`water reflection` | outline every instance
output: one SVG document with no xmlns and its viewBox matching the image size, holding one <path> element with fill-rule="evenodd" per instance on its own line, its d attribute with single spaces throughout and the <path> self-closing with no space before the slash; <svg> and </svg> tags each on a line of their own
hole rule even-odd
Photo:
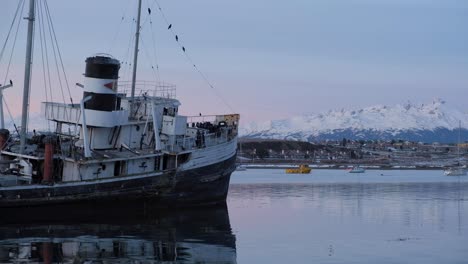
<svg viewBox="0 0 468 264">
<path fill-rule="evenodd" d="M 468 230 L 468 182 L 397 182 L 377 183 L 373 182 L 337 183 L 239 183 L 231 185 L 228 200 L 231 216 L 231 221 L 241 240 L 236 244 L 239 250 L 238 261 L 253 263 L 330 263 L 460 263 L 468 258 L 468 240 L 466 235 Z M 268 248 L 272 249 L 267 256 L 256 253 Z"/>
<path fill-rule="evenodd" d="M 231 229 L 228 212 L 226 206 L 174 211 L 161 211 L 151 208 L 151 205 L 115 205 L 112 211 L 90 205 L 85 205 L 80 208 L 76 207 L 72 209 L 64 207 L 58 207 L 45 209 L 28 210 L 26 215 L 24 210 L 11 210 L 7 213 L 2 211 L 0 231 L 0 263 L 53 263 L 57 262 L 64 263 L 236 263 L 236 241 Z M 53 222 L 48 221 L 52 218 Z"/>
<path fill-rule="evenodd" d="M 460 234 L 468 223 L 463 220 L 463 213 L 468 207 L 468 183 L 454 183 L 360 183 L 278 184 L 235 184 L 231 186 L 229 200 L 231 209 L 255 206 L 259 208 L 282 208 L 280 215 L 290 210 L 313 211 L 322 217 L 329 216 L 333 219 L 348 219 L 353 218 L 359 221 L 369 221 L 377 223 L 384 223 L 388 222 L 399 223 L 404 226 L 427 224 L 437 225 L 441 229 L 446 228 L 446 221 L 451 221 L 450 227 L 456 226 Z"/>
</svg>

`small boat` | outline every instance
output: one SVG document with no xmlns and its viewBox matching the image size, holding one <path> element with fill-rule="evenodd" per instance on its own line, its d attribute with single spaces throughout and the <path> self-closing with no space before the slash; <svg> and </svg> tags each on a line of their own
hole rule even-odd
<svg viewBox="0 0 468 264">
<path fill-rule="evenodd" d="M 239 154 L 242 153 L 242 144 L 239 140 L 239 152 L 238 156 L 239 162 L 236 167 L 236 171 L 246 171 L 247 169 L 247 167 L 246 166 L 242 164 L 242 159 Z"/>
<path fill-rule="evenodd" d="M 365 173 L 365 169 L 364 169 L 359 166 L 355 166 L 351 168 L 348 172 L 351 173 Z"/>
<path fill-rule="evenodd" d="M 308 174 L 310 173 L 312 169 L 306 164 L 301 164 L 298 168 L 294 168 L 286 169 L 286 173 L 289 174 Z"/>
<path fill-rule="evenodd" d="M 244 165 L 239 165 L 236 167 L 236 171 L 246 171 L 247 169 L 248 168 Z"/>
<path fill-rule="evenodd" d="M 449 176 L 466 176 L 467 174 L 466 170 L 466 166 L 461 166 L 460 161 L 460 137 L 461 125 L 461 121 L 459 121 L 459 129 L 458 138 L 457 151 L 458 163 L 456 166 L 450 167 L 444 170 L 444 175 Z"/>
<path fill-rule="evenodd" d="M 444 171 L 444 175 L 449 176 L 466 176 L 467 174 L 465 168 L 461 167 L 452 167 L 445 170 Z"/>
</svg>

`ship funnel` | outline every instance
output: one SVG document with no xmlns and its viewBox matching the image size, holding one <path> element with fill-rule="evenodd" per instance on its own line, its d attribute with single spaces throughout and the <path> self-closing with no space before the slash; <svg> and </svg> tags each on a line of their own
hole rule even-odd
<svg viewBox="0 0 468 264">
<path fill-rule="evenodd" d="M 90 96 L 92 98 L 85 103 L 84 108 L 87 109 L 101 111 L 112 111 L 120 109 L 120 98 L 117 97 L 117 83 L 120 66 L 120 62 L 116 59 L 106 56 L 97 55 L 86 59 L 85 77 L 83 98 Z"/>
</svg>

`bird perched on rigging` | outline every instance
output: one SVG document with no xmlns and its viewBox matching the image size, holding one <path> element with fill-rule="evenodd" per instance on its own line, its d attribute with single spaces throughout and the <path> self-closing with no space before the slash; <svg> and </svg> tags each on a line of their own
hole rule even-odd
<svg viewBox="0 0 468 264">
<path fill-rule="evenodd" d="M 149 7 L 148 9 L 148 13 L 150 16 L 151 13 L 151 9 Z"/>
<path fill-rule="evenodd" d="M 178 41 L 178 36 L 176 34 L 175 37 L 176 41 Z"/>
<path fill-rule="evenodd" d="M 185 47 L 182 47 L 183 52 L 187 51 L 185 49 Z"/>
<path fill-rule="evenodd" d="M 172 24 L 169 24 L 168 29 L 171 29 L 172 28 Z"/>
</svg>

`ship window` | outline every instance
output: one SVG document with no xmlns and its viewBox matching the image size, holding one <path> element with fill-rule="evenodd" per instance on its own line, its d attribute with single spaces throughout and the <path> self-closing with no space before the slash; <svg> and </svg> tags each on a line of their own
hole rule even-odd
<svg viewBox="0 0 468 264">
<path fill-rule="evenodd" d="M 174 169 L 176 164 L 176 156 L 174 155 L 164 155 L 163 160 L 163 170 L 172 169 Z"/>
<path fill-rule="evenodd" d="M 178 166 L 179 166 L 184 163 L 188 161 L 190 154 L 191 153 L 187 153 L 179 155 L 178 154 L 177 161 Z"/>
<path fill-rule="evenodd" d="M 161 160 L 159 156 L 157 157 L 155 157 L 154 170 L 156 171 L 160 170 L 160 164 Z"/>
<path fill-rule="evenodd" d="M 116 161 L 114 167 L 114 176 L 119 176 L 121 171 L 121 161 Z"/>
</svg>

